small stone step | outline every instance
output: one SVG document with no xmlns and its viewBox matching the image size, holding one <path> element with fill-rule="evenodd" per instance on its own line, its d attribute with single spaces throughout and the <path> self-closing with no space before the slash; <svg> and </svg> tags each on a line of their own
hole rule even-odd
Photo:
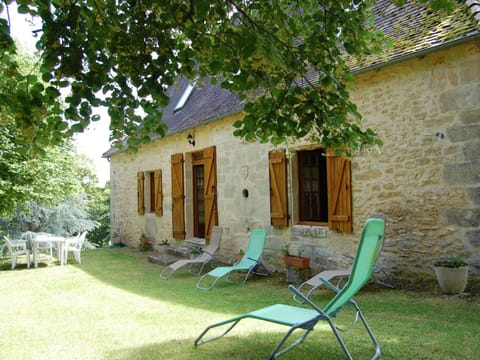
<svg viewBox="0 0 480 360">
<path fill-rule="evenodd" d="M 148 261 L 149 261 L 156 264 L 163 265 L 168 265 L 173 263 L 178 260 L 179 260 L 179 258 L 175 256 L 167 254 L 157 254 L 153 255 L 149 255 L 148 257 Z"/>
<path fill-rule="evenodd" d="M 167 249 L 166 253 L 174 256 L 180 258 L 184 258 L 188 259 L 190 256 L 191 249 L 187 246 L 177 247 L 172 246 L 168 246 Z"/>
</svg>

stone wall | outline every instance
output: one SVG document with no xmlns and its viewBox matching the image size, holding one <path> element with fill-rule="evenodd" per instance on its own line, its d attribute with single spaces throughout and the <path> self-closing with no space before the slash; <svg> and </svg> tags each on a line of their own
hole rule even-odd
<svg viewBox="0 0 480 360">
<path fill-rule="evenodd" d="M 366 91 L 355 91 L 353 97 L 364 117 L 364 125 L 374 128 L 385 143 L 379 155 L 357 155 L 354 160 L 354 205 L 357 212 L 356 221 L 366 216 L 365 209 L 373 207 L 387 214 L 389 222 L 386 247 L 383 252 L 383 257 L 396 271 L 411 272 L 428 271 L 436 258 L 454 253 L 462 254 L 478 266 L 472 270 L 478 274 L 480 259 L 479 235 L 480 213 L 480 43 L 478 41 L 358 76 L 358 88 Z"/>
<path fill-rule="evenodd" d="M 269 211 L 268 154 L 271 147 L 262 143 L 247 144 L 232 136 L 232 124 L 240 115 L 216 121 L 154 142 L 144 147 L 136 154 L 121 153 L 111 156 L 111 196 L 113 240 L 137 246 L 139 235 L 147 229 L 154 232 L 155 241 L 172 238 L 170 155 L 184 152 L 187 162 L 190 152 L 215 145 L 217 156 L 217 185 L 219 225 L 224 228 L 220 253 L 221 260 L 229 262 L 240 248 L 245 249 L 250 229 L 260 227 L 269 229 L 264 259 L 270 269 L 283 270 L 281 248 L 288 245 L 311 257 L 314 269 L 348 266 L 351 260 L 341 254 L 353 254 L 365 218 L 372 212 L 385 212 L 388 221 L 385 245 L 380 262 L 398 276 L 407 276 L 411 273 L 426 272 L 433 274 L 432 265 L 435 259 L 450 253 L 460 253 L 473 263 L 480 264 L 480 65 L 480 45 L 478 41 L 359 75 L 352 97 L 364 117 L 361 127 L 372 127 L 385 143 L 381 149 L 367 149 L 354 155 L 352 161 L 352 181 L 354 234 L 331 233 L 327 228 L 296 225 L 283 229 L 271 228 Z M 162 217 L 151 214 L 138 216 L 136 202 L 136 172 L 162 169 L 163 177 L 164 212 Z M 186 218 L 191 217 L 191 201 L 186 195 Z M 189 132 L 195 136 L 195 146 L 189 145 L 186 139 Z M 187 240 L 193 231 L 187 219 Z M 187 170 L 184 182 L 192 181 Z M 478 274 L 479 267 L 472 267 L 472 274 Z"/>
</svg>

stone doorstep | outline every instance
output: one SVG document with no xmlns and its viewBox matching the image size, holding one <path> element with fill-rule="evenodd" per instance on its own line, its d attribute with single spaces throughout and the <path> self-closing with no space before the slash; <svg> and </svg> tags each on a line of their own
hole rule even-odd
<svg viewBox="0 0 480 360">
<path fill-rule="evenodd" d="M 191 248 L 188 246 L 178 246 L 180 247 L 174 246 L 168 246 L 166 250 L 166 253 L 180 258 L 184 258 L 188 259 L 190 256 Z"/>
<path fill-rule="evenodd" d="M 153 255 L 149 255 L 148 257 L 148 261 L 149 261 L 156 264 L 163 265 L 169 265 L 180 259 L 178 257 L 167 254 L 155 254 Z"/>
<path fill-rule="evenodd" d="M 189 246 L 185 246 L 177 247 L 168 245 L 170 246 L 166 246 L 165 251 L 159 254 L 148 255 L 148 259 L 150 262 L 162 265 L 168 265 L 178 260 L 183 259 L 189 259 L 191 250 Z"/>
</svg>

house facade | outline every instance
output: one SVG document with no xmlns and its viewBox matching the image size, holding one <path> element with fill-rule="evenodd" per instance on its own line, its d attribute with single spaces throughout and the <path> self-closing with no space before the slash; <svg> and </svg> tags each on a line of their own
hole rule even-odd
<svg viewBox="0 0 480 360">
<path fill-rule="evenodd" d="M 418 39 L 402 49 L 394 48 L 388 56 L 361 64 L 352 63 L 356 76 L 356 83 L 350 94 L 363 118 L 361 128 L 373 128 L 385 144 L 380 148 L 367 148 L 343 159 L 316 144 L 301 141 L 291 145 L 275 147 L 269 144 L 247 143 L 233 136 L 233 123 L 242 117 L 242 100 L 204 79 L 192 84 L 185 80 L 170 90 L 171 104 L 164 110 L 164 120 L 170 129 L 166 137 L 156 139 L 135 153 L 111 149 L 105 155 L 110 160 L 112 241 L 137 247 L 140 234 L 147 233 L 158 246 L 165 239 L 176 245 L 207 243 L 213 225 L 224 227 L 218 258 L 229 263 L 236 252 L 245 249 L 250 229 L 264 227 L 268 232 L 263 262 L 271 270 L 282 270 L 282 247 L 309 257 L 313 268 L 336 268 L 350 263 L 343 253 L 353 254 L 365 219 L 372 213 L 384 213 L 387 218 L 385 243 L 379 262 L 397 276 L 409 276 L 413 273 L 432 273 L 434 260 L 453 253 L 463 255 L 471 264 L 472 276 L 480 275 L 480 32 L 478 22 L 471 8 L 463 9 L 462 27 L 452 29 L 451 20 L 439 20 L 449 34 L 456 31 L 457 35 L 441 38 L 438 23 L 435 38 L 428 28 L 428 42 L 420 47 Z"/>
</svg>

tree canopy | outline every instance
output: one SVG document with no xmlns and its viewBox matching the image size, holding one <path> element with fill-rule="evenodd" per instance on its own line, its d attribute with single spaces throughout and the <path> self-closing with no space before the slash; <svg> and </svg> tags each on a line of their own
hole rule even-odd
<svg viewBox="0 0 480 360">
<path fill-rule="evenodd" d="M 33 156 L 24 149 L 25 145 L 14 142 L 16 133 L 11 126 L 0 126 L 0 217 L 8 216 L 15 212 L 17 207 L 25 206 L 29 202 L 34 201 L 41 204 L 50 205 L 58 203 L 66 198 L 87 192 L 87 187 L 94 187 L 96 182 L 96 176 L 89 165 L 89 160 L 76 154 L 71 143 L 65 140 L 62 145 L 48 146 L 44 148 L 44 153 Z"/>
<path fill-rule="evenodd" d="M 18 11 L 40 18 L 42 26 L 38 29 L 41 79 L 12 72 L 10 79 L 17 78 L 15 91 L 9 92 L 0 94 L 0 109 L 8 108 L 14 115 L 21 140 L 29 139 L 34 144 L 53 141 L 83 130 L 92 121 L 98 120 L 94 107 L 106 105 L 111 121 L 111 140 L 119 142 L 127 137 L 129 147 L 135 149 L 142 143 L 150 142 L 150 134 L 164 135 L 166 130 L 161 120 L 161 110 L 168 102 L 166 90 L 180 75 L 191 79 L 208 76 L 225 88 L 248 100 L 244 109 L 246 117 L 235 123 L 234 134 L 250 141 L 280 143 L 307 136 L 325 146 L 337 148 L 352 148 L 380 142 L 372 129 L 361 129 L 358 121 L 361 117 L 349 96 L 348 87 L 353 77 L 341 54 L 361 56 L 383 47 L 384 38 L 373 28 L 371 7 L 376 1 L 328 0 L 269 0 L 130 0 L 126 1 L 98 0 L 67 1 L 17 0 Z M 0 66 L 10 67 L 15 49 L 9 33 L 9 21 L 0 18 Z M 452 6 L 453 0 L 417 0 L 435 8 Z M 65 109 L 59 105 L 60 91 L 67 91 Z M 12 4 L 13 0 L 5 0 L 0 9 Z M 401 5 L 404 0 L 391 1 Z"/>
</svg>

